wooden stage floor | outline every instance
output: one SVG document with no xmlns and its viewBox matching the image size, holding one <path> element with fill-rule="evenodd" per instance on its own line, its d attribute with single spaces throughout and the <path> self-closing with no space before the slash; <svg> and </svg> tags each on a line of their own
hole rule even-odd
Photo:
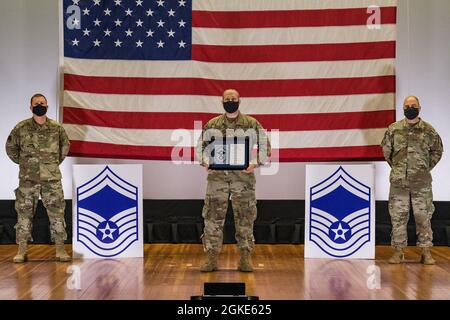
<svg viewBox="0 0 450 320">
<path fill-rule="evenodd" d="M 254 273 L 243 273 L 236 271 L 237 260 L 239 255 L 235 245 L 224 245 L 219 261 L 219 271 L 212 273 L 200 273 L 199 267 L 203 259 L 202 245 L 196 244 L 145 244 L 145 259 L 95 260 L 76 260 L 72 263 L 62 263 L 53 261 L 54 247 L 49 245 L 31 245 L 29 251 L 29 262 L 22 264 L 13 264 L 12 259 L 16 252 L 16 245 L 0 245 L 0 299 L 133 299 L 168 300 L 189 299 L 193 295 L 203 295 L 203 282 L 246 282 L 247 295 L 254 295 L 263 300 L 340 299 L 358 300 L 363 299 L 450 299 L 450 247 L 435 247 L 432 251 L 437 262 L 436 266 L 425 266 L 419 263 L 419 250 L 413 246 L 406 250 L 407 263 L 400 265 L 390 265 L 385 261 L 391 254 L 391 247 L 378 246 L 376 250 L 376 260 L 339 260 L 303 259 L 303 245 L 256 245 L 253 257 L 255 269 Z M 377 272 L 373 266 L 379 267 L 380 275 L 380 289 L 369 289 L 367 283 L 376 278 Z M 77 287 L 74 276 L 79 275 L 79 288 L 69 288 L 68 282 Z"/>
</svg>

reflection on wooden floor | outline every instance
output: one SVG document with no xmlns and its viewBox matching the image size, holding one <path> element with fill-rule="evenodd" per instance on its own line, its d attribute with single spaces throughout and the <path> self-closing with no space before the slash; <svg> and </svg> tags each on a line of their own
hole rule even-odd
<svg viewBox="0 0 450 320">
<path fill-rule="evenodd" d="M 419 263 L 419 250 L 413 246 L 406 251 L 407 263 L 400 265 L 389 265 L 386 261 L 391 253 L 390 247 L 377 247 L 377 260 L 339 260 L 303 259 L 303 245 L 257 245 L 254 252 L 255 273 L 243 273 L 236 271 L 238 252 L 234 245 L 225 245 L 220 256 L 218 273 L 199 273 L 199 267 L 203 258 L 202 246 L 197 244 L 146 244 L 145 249 L 145 259 L 99 260 L 80 260 L 67 264 L 52 261 L 55 247 L 47 245 L 31 245 L 29 252 L 29 262 L 22 264 L 11 263 L 16 250 L 16 245 L 0 245 L 0 299 L 189 299 L 193 295 L 203 295 L 203 282 L 246 282 L 247 295 L 254 295 L 266 300 L 319 299 L 450 299 L 450 247 L 435 247 L 432 251 L 437 262 L 436 266 L 424 266 Z M 376 289 L 378 269 L 380 276 L 379 289 Z"/>
</svg>

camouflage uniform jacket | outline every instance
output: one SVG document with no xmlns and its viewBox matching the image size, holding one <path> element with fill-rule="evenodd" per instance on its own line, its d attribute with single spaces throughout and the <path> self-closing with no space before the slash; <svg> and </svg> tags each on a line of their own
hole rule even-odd
<svg viewBox="0 0 450 320">
<path fill-rule="evenodd" d="M 207 146 L 211 140 L 212 136 L 216 136 L 213 131 L 218 130 L 222 137 L 244 137 L 248 136 L 250 139 L 250 151 L 252 150 L 254 145 L 256 145 L 258 149 L 256 156 L 250 159 L 250 163 L 257 167 L 266 163 L 267 162 L 271 152 L 271 145 L 266 133 L 261 124 L 253 117 L 239 113 L 238 117 L 234 119 L 229 119 L 225 114 L 212 118 L 206 123 L 204 127 L 196 148 L 197 157 L 202 165 L 207 165 L 209 161 Z"/>
<path fill-rule="evenodd" d="M 13 129 L 8 137 L 6 144 L 6 150 L 7 154 L 11 160 L 19 165 L 19 180 L 24 181 L 45 182 L 50 181 L 61 180 L 61 175 L 59 165 L 64 159 L 68 153 L 70 144 L 68 137 L 63 127 L 55 121 L 47 118 L 46 122 L 42 126 L 35 122 L 33 118 L 19 122 Z"/>
<path fill-rule="evenodd" d="M 443 152 L 443 145 L 440 137 L 433 127 L 429 124 L 421 119 L 414 126 L 407 123 L 406 118 L 390 125 L 385 135 L 381 144 L 385 159 L 391 167 L 390 180 L 392 184 L 404 186 L 413 186 L 428 185 L 432 183 L 431 171 L 440 160 Z"/>
</svg>

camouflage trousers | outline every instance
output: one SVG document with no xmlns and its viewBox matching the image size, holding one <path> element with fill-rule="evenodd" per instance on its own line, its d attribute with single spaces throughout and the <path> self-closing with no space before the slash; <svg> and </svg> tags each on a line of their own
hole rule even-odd
<svg viewBox="0 0 450 320">
<path fill-rule="evenodd" d="M 51 239 L 53 242 L 60 243 L 67 239 L 66 226 L 64 216 L 65 203 L 61 181 L 42 182 L 20 181 L 19 186 L 15 191 L 16 198 L 15 207 L 18 219 L 15 226 L 16 232 L 16 243 L 32 241 L 31 233 L 32 231 L 32 222 L 40 195 L 44 206 L 46 208 L 50 223 Z"/>
<path fill-rule="evenodd" d="M 430 221 L 434 211 L 433 197 L 431 185 L 412 188 L 399 186 L 391 184 L 389 199 L 389 211 L 391 218 L 392 225 L 391 244 L 394 247 L 402 248 L 407 246 L 407 224 L 409 219 L 411 203 L 416 224 L 417 244 L 418 247 L 432 247 L 433 234 Z"/>
<path fill-rule="evenodd" d="M 233 171 L 213 171 L 208 176 L 208 182 L 202 215 L 204 219 L 204 231 L 202 237 L 203 246 L 206 252 L 219 253 L 223 243 L 223 229 L 228 206 L 228 200 L 231 200 L 236 231 L 235 235 L 239 250 L 252 251 L 254 244 L 253 226 L 256 219 L 257 213 L 255 191 L 255 177 L 253 173 L 249 173 Z"/>
</svg>

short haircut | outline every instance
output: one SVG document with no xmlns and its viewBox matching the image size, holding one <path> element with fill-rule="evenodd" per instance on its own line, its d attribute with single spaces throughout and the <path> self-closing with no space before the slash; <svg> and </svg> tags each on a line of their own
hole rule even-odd
<svg viewBox="0 0 450 320">
<path fill-rule="evenodd" d="M 225 90 L 224 90 L 222 94 L 222 99 L 223 97 L 227 91 L 232 91 L 236 92 L 240 100 L 240 94 L 236 89 L 230 88 Z"/>
<path fill-rule="evenodd" d="M 414 98 L 418 103 L 419 107 L 420 105 L 420 103 L 419 98 L 413 95 L 409 95 L 411 96 L 407 96 L 404 101 L 405 101 L 410 98 Z"/>
<path fill-rule="evenodd" d="M 43 94 L 39 93 L 37 93 L 33 95 L 30 100 L 30 105 L 32 105 L 32 102 L 34 98 L 43 97 L 46 101 L 47 103 L 47 99 Z"/>
</svg>

